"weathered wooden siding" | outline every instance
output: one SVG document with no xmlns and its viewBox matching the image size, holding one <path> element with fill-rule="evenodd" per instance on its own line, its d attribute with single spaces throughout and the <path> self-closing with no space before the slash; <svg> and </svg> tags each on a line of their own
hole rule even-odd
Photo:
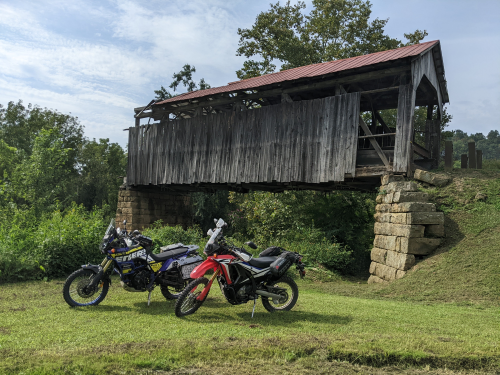
<svg viewBox="0 0 500 375">
<path fill-rule="evenodd" d="M 433 55 L 431 50 L 430 50 L 424 54 L 416 59 L 412 61 L 411 66 L 413 89 L 416 91 L 423 77 L 426 76 L 430 83 L 433 85 L 437 92 L 438 100 L 438 105 L 440 110 L 440 114 L 442 114 L 442 99 L 440 87 L 434 63 Z"/>
<path fill-rule="evenodd" d="M 236 111 L 215 115 L 201 116 L 146 126 L 129 128 L 129 161 L 127 177 L 129 185 L 142 185 L 216 183 L 228 183 L 233 184 L 250 183 L 293 182 L 316 183 L 344 180 L 345 173 L 355 174 L 360 98 L 359 92 L 344 95 L 306 101 L 287 103 L 245 111 Z"/>
<path fill-rule="evenodd" d="M 413 138 L 413 121 L 415 105 L 415 97 L 416 93 L 411 83 L 406 85 L 401 85 L 399 89 L 396 129 L 393 171 L 396 172 L 407 172 L 410 160 L 413 160 L 413 153 L 411 149 L 410 142 Z"/>
</svg>

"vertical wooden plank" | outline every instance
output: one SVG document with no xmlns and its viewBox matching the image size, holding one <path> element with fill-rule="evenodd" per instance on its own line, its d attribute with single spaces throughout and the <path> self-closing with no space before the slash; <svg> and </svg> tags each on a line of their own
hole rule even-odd
<svg viewBox="0 0 500 375">
<path fill-rule="evenodd" d="M 360 116 L 360 101 L 361 97 L 360 93 L 353 93 L 349 95 L 350 107 L 351 109 L 349 113 L 350 117 L 348 121 L 349 133 L 349 139 L 348 141 L 349 147 L 346 152 L 347 157 L 346 159 L 348 162 L 345 169 L 344 173 L 350 173 L 355 178 L 356 162 L 358 143 L 359 124 L 358 120 Z"/>
<path fill-rule="evenodd" d="M 482 150 L 476 150 L 476 168 L 478 169 L 482 169 Z"/>
<path fill-rule="evenodd" d="M 468 142 L 468 152 L 469 164 L 469 168 L 474 169 L 476 169 L 476 155 L 475 142 Z"/>
<path fill-rule="evenodd" d="M 467 154 L 462 154 L 461 157 L 461 169 L 467 169 L 468 165 L 468 159 Z"/>
<path fill-rule="evenodd" d="M 281 180 L 287 183 L 291 182 L 290 176 L 291 174 L 292 160 L 294 159 L 294 155 L 296 144 L 296 138 L 294 134 L 294 125 L 295 111 L 297 107 L 297 103 L 292 102 L 285 105 L 284 110 L 287 113 L 286 120 L 284 123 L 285 131 L 284 136 L 285 138 L 284 143 L 285 151 L 283 163 L 284 163 L 284 171 L 282 174 Z"/>
<path fill-rule="evenodd" d="M 453 142 L 451 141 L 445 141 L 445 170 L 447 171 L 451 171 L 453 166 Z"/>
<path fill-rule="evenodd" d="M 412 140 L 413 130 L 413 122 L 415 95 L 412 84 L 402 85 L 399 88 L 397 118 L 394 155 L 394 163 L 393 168 L 394 172 L 407 172 L 408 164 L 408 160 L 413 157 L 412 151 L 408 149 L 408 142 Z"/>
<path fill-rule="evenodd" d="M 315 184 L 320 182 L 321 164 L 321 160 L 322 149 L 321 145 L 322 141 L 322 126 L 324 114 L 324 99 L 315 99 L 313 104 L 314 112 L 314 119 L 313 124 L 314 128 L 313 137 L 313 163 L 312 168 L 313 176 L 312 180 Z"/>
</svg>

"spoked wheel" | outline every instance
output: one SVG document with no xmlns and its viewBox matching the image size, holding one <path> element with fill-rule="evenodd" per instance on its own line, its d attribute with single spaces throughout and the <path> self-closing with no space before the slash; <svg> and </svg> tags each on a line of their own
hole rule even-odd
<svg viewBox="0 0 500 375">
<path fill-rule="evenodd" d="M 72 307 L 79 306 L 83 306 L 98 305 L 105 297 L 109 288 L 109 284 L 108 280 L 102 279 L 95 287 L 91 288 L 89 286 L 95 274 L 93 271 L 86 269 L 81 269 L 72 273 L 67 279 L 63 288 L 63 295 L 66 302 Z"/>
<path fill-rule="evenodd" d="M 208 278 L 198 278 L 189 283 L 186 288 L 182 291 L 177 300 L 175 306 L 175 313 L 177 317 L 181 317 L 192 314 L 201 306 L 206 298 L 202 301 L 198 301 L 197 298 L 201 293 L 205 287 L 208 283 Z"/>
<path fill-rule="evenodd" d="M 298 289 L 297 285 L 294 280 L 287 276 L 282 276 L 279 280 L 268 283 L 268 286 L 272 288 L 278 288 L 271 292 L 281 296 L 281 298 L 274 299 L 270 297 L 266 297 L 262 296 L 262 303 L 265 309 L 270 312 L 279 311 L 288 311 L 292 309 L 296 303 L 298 298 Z"/>
<path fill-rule="evenodd" d="M 160 288 L 162 295 L 168 300 L 173 300 L 178 299 L 183 290 L 185 289 L 187 282 L 185 282 L 183 286 L 180 288 L 176 288 L 171 286 L 167 286 L 161 285 Z"/>
</svg>

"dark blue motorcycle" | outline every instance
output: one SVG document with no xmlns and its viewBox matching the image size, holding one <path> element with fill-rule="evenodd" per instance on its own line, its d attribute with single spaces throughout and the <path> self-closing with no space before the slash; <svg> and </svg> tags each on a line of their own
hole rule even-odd
<svg viewBox="0 0 500 375">
<path fill-rule="evenodd" d="M 115 227 L 114 218 L 107 229 L 100 246 L 100 251 L 107 256 L 100 265 L 84 265 L 68 277 L 63 288 L 63 295 L 66 302 L 71 306 L 85 306 L 96 305 L 103 301 L 108 291 L 111 280 L 110 276 L 114 271 L 120 275 L 122 287 L 126 290 L 132 292 L 149 292 L 148 299 L 149 306 L 151 298 L 151 293 L 155 287 L 159 286 L 164 297 L 168 300 L 176 299 L 185 287 L 191 280 L 190 272 L 203 261 L 198 252 L 199 247 L 195 245 L 184 245 L 180 243 L 159 248 L 162 252 L 156 255 L 151 251 L 153 243 L 151 239 L 136 231 L 129 234 L 126 230 L 126 221 L 124 221 L 124 230 Z"/>
</svg>

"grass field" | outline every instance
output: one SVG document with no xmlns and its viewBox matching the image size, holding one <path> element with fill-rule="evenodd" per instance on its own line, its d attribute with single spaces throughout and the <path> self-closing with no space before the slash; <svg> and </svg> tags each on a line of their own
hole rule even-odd
<svg viewBox="0 0 500 375">
<path fill-rule="evenodd" d="M 432 198 L 446 214 L 446 237 L 444 245 L 434 254 L 421 260 L 404 278 L 388 285 L 367 285 L 365 279 L 337 279 L 328 283 L 318 272 L 310 271 L 306 280 L 298 280 L 300 295 L 296 307 L 290 312 L 269 314 L 258 301 L 255 318 L 251 319 L 252 303 L 233 307 L 226 302 L 217 288 L 213 288 L 209 298 L 196 314 L 182 319 L 175 318 L 172 301 L 165 301 L 158 290 L 154 290 L 152 305 L 147 307 L 147 293 L 129 293 L 123 290 L 115 277 L 107 298 L 98 307 L 70 308 L 62 299 L 63 280 L 6 284 L 0 286 L 0 374 L 239 374 L 254 373 L 269 374 L 365 374 L 402 373 L 411 374 L 500 373 L 500 173 L 492 172 L 463 175 L 457 172 L 453 183 L 442 189 L 429 188 Z M 479 190 L 489 196 L 485 202 L 473 199 Z"/>
</svg>

